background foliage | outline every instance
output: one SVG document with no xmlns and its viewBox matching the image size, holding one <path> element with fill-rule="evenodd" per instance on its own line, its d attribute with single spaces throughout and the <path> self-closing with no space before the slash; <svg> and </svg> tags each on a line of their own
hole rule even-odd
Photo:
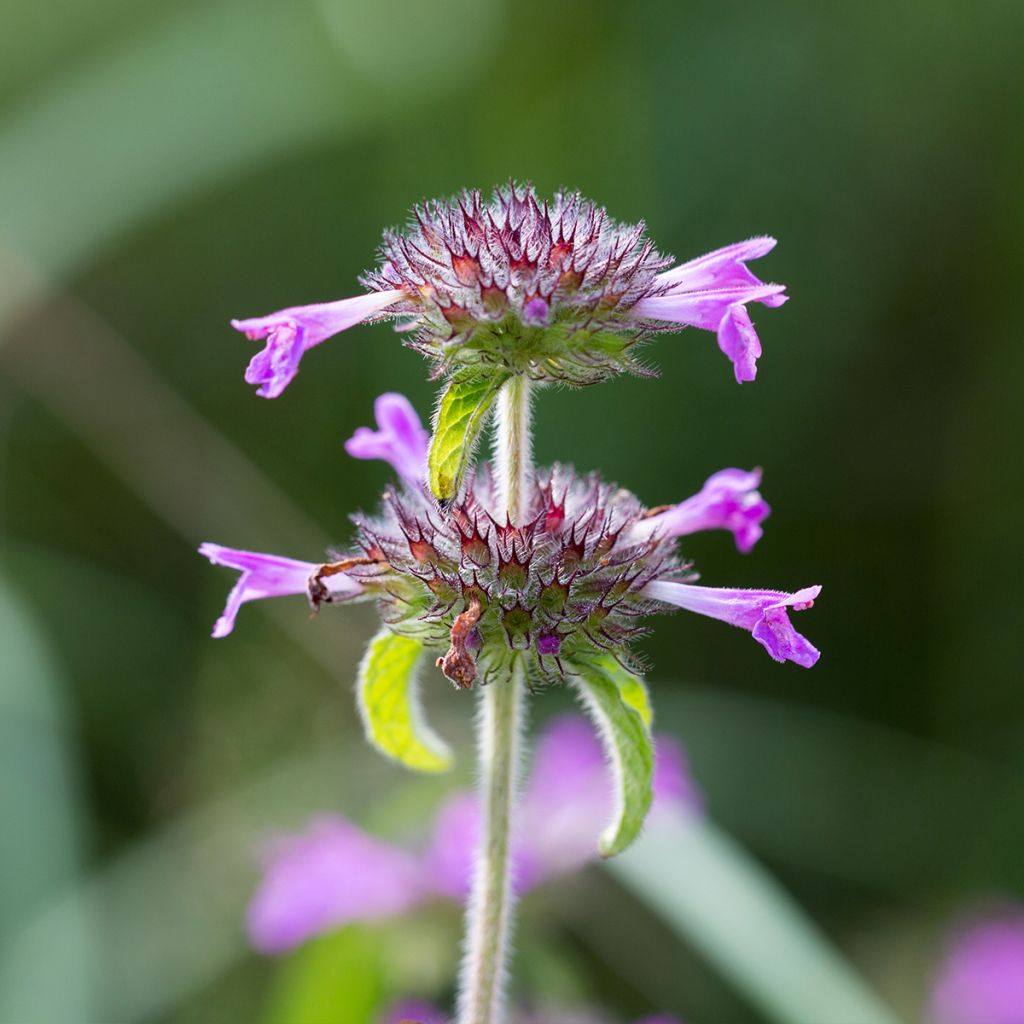
<svg viewBox="0 0 1024 1024">
<path fill-rule="evenodd" d="M 193 553 L 202 539 L 311 559 L 347 534 L 346 512 L 373 503 L 386 467 L 346 459 L 341 446 L 382 390 L 404 390 L 425 414 L 434 398 L 421 361 L 384 328 L 360 328 L 310 355 L 290 391 L 273 403 L 255 399 L 240 377 L 251 348 L 225 326 L 229 317 L 350 294 L 384 227 L 420 198 L 517 177 L 578 187 L 625 220 L 644 218 L 660 247 L 686 258 L 760 232 L 781 238 L 763 273 L 789 285 L 793 302 L 757 323 L 766 352 L 757 383 L 739 389 L 711 337 L 692 330 L 648 350 L 663 376 L 541 398 L 536 454 L 600 468 L 656 505 L 691 493 L 718 467 L 762 465 L 774 514 L 756 554 L 741 560 L 725 534 L 688 544 L 708 583 L 794 587 L 821 581 L 825 596 L 799 624 L 825 654 L 812 674 L 771 663 L 749 639 L 696 617 L 667 618 L 646 646 L 659 724 L 684 738 L 713 819 L 752 851 L 904 1019 L 916 1019 L 949 918 L 984 899 L 1024 895 L 1024 748 L 1018 524 L 1024 511 L 1019 280 L 1023 270 L 1024 72 L 1019 53 L 1024 11 L 1014 0 L 843 5 L 471 0 L 361 4 L 354 0 L 165 2 L 5 0 L 0 35 L 0 658 L 0 859 L 0 1012 L 5 1020 L 297 1021 L 333 1000 L 359 1022 L 398 991 L 444 998 L 456 953 L 458 916 L 442 907 L 381 929 L 349 930 L 281 964 L 247 953 L 241 923 L 261 839 L 327 808 L 394 837 L 418 828 L 447 783 L 412 779 L 365 748 L 349 692 L 360 650 L 374 629 L 370 609 L 333 610 L 309 624 L 301 600 L 246 608 L 230 641 L 207 638 L 230 580 Z M 758 1022 L 765 1013 L 613 878 L 597 869 L 525 902 L 516 983 L 523 997 L 603 1005 L 624 1019 L 658 1008 L 698 1021 Z M 468 703 L 436 678 L 429 712 L 461 750 L 461 781 L 468 779 Z M 534 701 L 535 720 L 566 706 L 564 693 Z"/>
</svg>

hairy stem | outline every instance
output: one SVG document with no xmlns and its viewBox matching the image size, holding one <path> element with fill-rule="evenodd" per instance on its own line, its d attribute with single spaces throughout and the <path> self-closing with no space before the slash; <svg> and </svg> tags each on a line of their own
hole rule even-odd
<svg viewBox="0 0 1024 1024">
<path fill-rule="evenodd" d="M 510 944 L 514 897 L 511 881 L 512 855 L 512 826 L 517 790 L 525 683 L 522 657 L 515 654 L 508 676 L 493 679 L 483 688 L 478 726 L 478 746 L 482 824 L 471 895 L 467 909 L 463 967 L 460 980 L 458 1024 L 500 1024 L 504 1016 L 506 970 Z M 532 473 L 529 411 L 530 381 L 518 376 L 507 383 L 499 396 L 494 452 L 499 497 L 512 524 L 525 520 Z"/>
<path fill-rule="evenodd" d="M 532 476 L 530 416 L 531 381 L 523 375 L 513 376 L 503 387 L 497 399 L 497 415 L 494 445 L 494 464 L 496 469 L 500 504 L 505 506 L 510 522 L 518 525 L 524 519 Z"/>
</svg>

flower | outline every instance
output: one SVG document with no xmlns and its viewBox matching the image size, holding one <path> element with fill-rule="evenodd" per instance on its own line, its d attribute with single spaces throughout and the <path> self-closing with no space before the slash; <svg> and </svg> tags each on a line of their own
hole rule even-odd
<svg viewBox="0 0 1024 1024">
<path fill-rule="evenodd" d="M 809 608 L 821 588 L 807 588 L 793 595 L 769 590 L 723 590 L 690 585 L 694 577 L 676 550 L 676 537 L 703 529 L 729 528 L 742 552 L 758 539 L 768 508 L 757 491 L 760 471 L 723 470 L 710 477 L 701 492 L 676 506 L 648 511 L 631 492 L 563 465 L 537 471 L 527 491 L 523 525 L 512 526 L 501 511 L 488 464 L 468 474 L 463 492 L 442 515 L 424 484 L 425 434 L 411 405 L 401 395 L 387 394 L 376 400 L 377 432 L 361 427 L 346 446 L 358 458 L 384 458 L 398 471 L 403 487 L 387 487 L 379 514 L 352 516 L 357 529 L 355 550 L 321 566 L 207 545 L 200 550 L 214 561 L 243 571 L 213 635 L 228 635 L 241 602 L 260 597 L 307 593 L 315 609 L 323 603 L 374 597 L 382 618 L 392 632 L 444 653 L 436 660 L 443 673 L 461 689 L 502 670 L 509 651 L 524 651 L 530 674 L 539 681 L 561 682 L 579 659 L 612 651 L 628 662 L 627 644 L 644 632 L 640 619 L 671 604 L 748 628 L 774 659 L 812 666 L 820 653 L 790 626 L 786 608 Z"/>
<path fill-rule="evenodd" d="M 932 1024 L 1024 1024 L 1024 905 L 1007 905 L 958 926 L 940 968 L 932 993 L 928 1021 Z"/>
<path fill-rule="evenodd" d="M 203 543 L 198 550 L 214 564 L 238 570 L 241 574 L 229 595 L 224 611 L 216 622 L 212 632 L 214 638 L 223 638 L 232 632 L 238 611 L 243 603 L 256 599 L 309 593 L 311 575 L 318 570 L 319 565 L 277 556 L 234 549 L 211 543 Z M 337 600 L 359 596 L 363 587 L 351 577 L 336 575 L 328 578 L 325 585 L 330 594 L 323 600 Z"/>
<path fill-rule="evenodd" d="M 733 363 L 736 382 L 754 381 L 756 374 L 756 360 L 761 354 L 761 346 L 746 308 L 746 303 L 759 302 L 770 307 L 780 306 L 786 301 L 785 286 L 764 283 L 746 268 L 746 261 L 764 256 L 777 244 L 775 238 L 763 237 L 726 247 L 660 274 L 655 280 L 662 290 L 640 300 L 634 310 L 635 315 L 716 331 L 720 348 Z"/>
<path fill-rule="evenodd" d="M 263 317 L 231 321 L 231 325 L 252 340 L 267 338 L 266 347 L 250 361 L 245 376 L 246 383 L 260 385 L 256 394 L 266 398 L 278 398 L 297 373 L 300 361 L 305 351 L 356 324 L 367 320 L 406 298 L 403 289 L 391 289 L 326 303 L 288 308 Z"/>
<path fill-rule="evenodd" d="M 252 361 L 245 377 L 263 397 L 278 397 L 294 376 L 304 350 L 356 323 L 383 315 L 396 318 L 407 344 L 435 363 L 435 376 L 450 375 L 465 367 L 524 374 L 534 379 L 586 385 L 622 372 L 652 375 L 634 358 L 634 347 L 654 334 L 692 326 L 716 332 L 720 348 L 732 360 L 737 381 L 753 381 L 761 346 L 745 307 L 754 301 L 773 308 L 786 301 L 783 285 L 764 283 L 747 268 L 747 262 L 764 256 L 776 245 L 774 238 L 752 238 L 674 267 L 645 236 L 645 224 L 621 224 L 577 192 L 559 191 L 550 202 L 540 199 L 532 185 L 510 182 L 485 201 L 478 190 L 465 191 L 451 200 L 432 200 L 415 207 L 405 230 L 384 232 L 379 267 L 360 278 L 368 294 L 334 303 L 287 309 L 267 317 L 231 322 L 252 338 L 269 337 L 267 348 Z"/>
<path fill-rule="evenodd" d="M 732 531 L 738 551 L 749 553 L 763 534 L 760 524 L 770 513 L 770 508 L 757 490 L 761 480 L 761 472 L 758 468 L 749 472 L 733 468 L 722 470 L 710 477 L 700 492 L 674 506 L 654 510 L 632 527 L 629 538 L 638 543 L 656 534 L 667 537 L 676 537 L 712 529 L 724 529 Z"/>
<path fill-rule="evenodd" d="M 476 794 L 461 791 L 448 797 L 435 816 L 430 841 L 415 854 L 374 838 L 338 816 L 318 816 L 303 833 L 277 839 L 267 850 L 264 875 L 249 906 L 248 924 L 251 942 L 261 952 L 275 954 L 291 948 L 311 937 L 353 921 L 375 920 L 403 913 L 436 896 L 462 900 L 470 887 L 475 839 L 481 818 Z M 522 892 L 554 876 L 574 871 L 594 858 L 596 837 L 604 824 L 612 804 L 610 780 L 599 742 L 582 717 L 567 715 L 554 719 L 539 736 L 531 774 L 523 798 L 517 844 L 514 849 L 516 889 Z M 701 811 L 701 798 L 689 774 L 685 751 L 671 736 L 658 736 L 654 803 L 658 814 L 694 816 Z"/>
<path fill-rule="evenodd" d="M 386 392 L 375 400 L 375 414 L 379 430 L 374 431 L 367 427 L 360 427 L 344 445 L 349 456 L 360 459 L 382 459 L 390 464 L 407 487 L 413 488 L 422 483 L 425 473 L 429 438 L 409 400 L 404 395 Z"/>
<path fill-rule="evenodd" d="M 788 617 L 787 608 L 800 611 L 811 607 L 821 591 L 821 586 L 811 586 L 791 594 L 777 591 L 702 587 L 672 581 L 658 580 L 647 585 L 643 591 L 646 596 L 681 608 L 724 621 L 749 631 L 776 662 L 791 661 L 805 668 L 814 666 L 821 654 L 807 639 L 793 629 Z"/>
</svg>

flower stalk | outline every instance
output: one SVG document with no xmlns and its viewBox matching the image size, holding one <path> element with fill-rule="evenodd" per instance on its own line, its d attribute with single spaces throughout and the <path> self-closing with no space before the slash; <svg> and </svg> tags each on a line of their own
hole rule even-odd
<svg viewBox="0 0 1024 1024">
<path fill-rule="evenodd" d="M 482 825 L 466 919 L 466 931 L 458 1006 L 458 1024 L 500 1024 L 504 1015 L 506 974 L 511 938 L 514 892 L 512 881 L 512 822 L 517 797 L 525 683 L 523 659 L 518 653 L 513 655 L 508 673 L 482 688 L 480 715 L 478 721 L 478 749 L 482 815 Z M 527 513 L 526 502 L 532 476 L 530 425 L 530 381 L 517 374 L 504 385 L 498 399 L 494 451 L 500 502 L 505 506 L 510 524 L 521 525 Z"/>
</svg>

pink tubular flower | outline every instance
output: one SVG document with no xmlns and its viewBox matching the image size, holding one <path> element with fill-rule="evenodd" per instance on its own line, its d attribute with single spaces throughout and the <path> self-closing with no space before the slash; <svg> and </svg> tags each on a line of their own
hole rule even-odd
<svg viewBox="0 0 1024 1024">
<path fill-rule="evenodd" d="M 769 307 L 777 307 L 787 301 L 784 285 L 765 284 L 747 268 L 746 261 L 764 256 L 776 245 L 776 239 L 764 237 L 726 247 L 659 274 L 654 282 L 661 289 L 642 299 L 632 308 L 634 316 L 716 331 L 720 348 L 733 363 L 737 382 L 753 381 L 756 376 L 756 360 L 761 354 L 761 346 L 746 308 L 747 303 L 759 302 Z"/>
<path fill-rule="evenodd" d="M 459 791 L 442 805 L 434 820 L 432 838 L 419 856 L 373 838 L 342 818 L 327 815 L 314 821 L 304 833 L 280 840 L 270 848 L 267 869 L 249 906 L 249 933 L 255 949 L 270 953 L 285 951 L 313 936 L 353 921 L 378 919 L 402 912 L 436 895 L 462 901 L 470 886 L 475 839 L 479 830 L 479 805 L 475 794 Z M 596 840 L 612 807 L 611 783 L 599 742 L 583 717 L 568 715 L 554 719 L 541 734 L 523 803 L 518 845 L 515 850 L 515 885 L 521 893 L 550 877 L 577 869 L 596 857 Z M 702 800 L 689 774 L 684 751 L 672 737 L 658 736 L 653 809 L 656 814 L 696 815 Z"/>
<path fill-rule="evenodd" d="M 822 589 L 818 586 L 806 587 L 793 594 L 766 590 L 713 588 L 661 580 L 647 584 L 643 592 L 647 597 L 726 622 L 749 631 L 776 662 L 791 661 L 805 668 L 814 666 L 821 654 L 805 637 L 796 632 L 789 620 L 787 608 L 798 611 L 810 608 Z"/>
<path fill-rule="evenodd" d="M 656 534 L 663 537 L 678 537 L 704 530 L 723 529 L 732 531 L 738 551 L 748 554 L 763 534 L 760 524 L 770 513 L 770 508 L 757 490 L 761 480 L 761 469 L 747 471 L 731 468 L 722 470 L 709 478 L 699 493 L 674 506 L 640 520 L 631 527 L 628 536 L 629 542 L 641 542 Z"/>
<path fill-rule="evenodd" d="M 374 407 L 378 430 L 361 426 L 345 444 L 347 454 L 358 459 L 382 459 L 390 464 L 404 483 L 411 488 L 420 487 L 425 475 L 429 437 L 409 400 L 399 393 L 385 393 L 377 398 Z"/>
<path fill-rule="evenodd" d="M 203 543 L 198 552 L 215 564 L 238 570 L 242 574 L 229 594 L 224 611 L 215 624 L 211 635 L 217 639 L 232 633 L 238 611 L 244 602 L 265 598 L 308 593 L 310 577 L 319 568 L 317 564 L 294 560 L 278 556 L 233 549 L 210 543 Z M 325 578 L 324 585 L 338 598 L 355 597 L 362 592 L 361 583 L 341 573 Z"/>
<path fill-rule="evenodd" d="M 393 289 L 362 295 L 333 302 L 288 308 L 264 317 L 230 321 L 233 327 L 253 340 L 267 338 L 267 345 L 251 361 L 245 373 L 245 382 L 259 386 L 256 394 L 266 398 L 277 398 L 296 375 L 302 356 L 306 350 L 406 299 L 408 295 L 404 289 Z"/>
<path fill-rule="evenodd" d="M 930 1002 L 929 1024 L 1024 1024 L 1024 906 L 1009 906 L 995 913 L 962 926 L 957 931 L 943 963 Z"/>
</svg>

